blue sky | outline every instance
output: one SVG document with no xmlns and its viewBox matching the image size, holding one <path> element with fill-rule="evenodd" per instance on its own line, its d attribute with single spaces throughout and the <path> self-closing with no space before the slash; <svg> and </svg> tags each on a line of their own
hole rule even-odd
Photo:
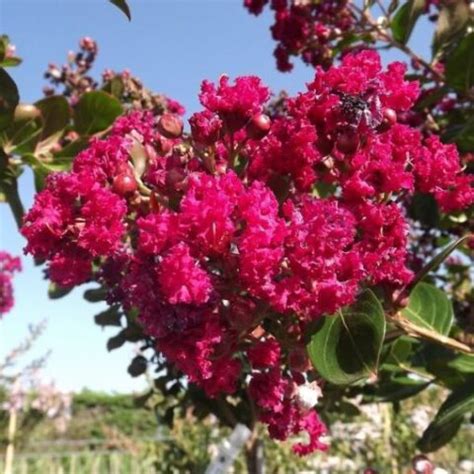
<svg viewBox="0 0 474 474">
<path fill-rule="evenodd" d="M 21 66 L 10 70 L 19 88 L 22 102 L 31 102 L 40 98 L 44 82 L 42 75 L 49 62 L 63 64 L 68 51 L 76 48 L 80 37 L 89 35 L 99 42 L 99 54 L 95 71 L 98 75 L 105 67 L 117 70 L 129 69 L 143 80 L 145 85 L 180 101 L 190 113 L 199 109 L 197 95 L 201 79 L 217 79 L 223 72 L 231 76 L 250 74 L 259 75 L 275 92 L 284 89 L 295 93 L 313 76 L 312 70 L 297 62 L 292 74 L 282 74 L 276 71 L 272 54 L 274 46 L 268 28 L 273 18 L 268 14 L 255 18 L 242 9 L 242 0 L 129 0 L 133 17 L 131 23 L 114 7 L 105 0 L 0 0 L 0 33 L 8 34 L 24 61 Z M 52 350 L 44 375 L 65 390 L 78 390 L 83 387 L 111 391 L 136 391 L 144 386 L 144 381 L 130 378 L 125 369 L 134 351 L 130 345 L 109 353 L 105 349 L 106 339 L 116 331 L 101 330 L 93 321 L 93 315 L 104 308 L 99 304 L 89 304 L 82 299 L 82 287 L 61 300 L 51 301 L 47 298 L 47 283 L 43 278 L 42 269 L 33 265 L 29 257 L 22 257 L 24 270 L 15 280 L 16 306 L 0 323 L 0 358 L 24 338 L 29 324 L 36 323 L 46 318 L 48 322 L 47 330 L 37 344 L 32 356 Z M 5 205 L 0 205 L 0 248 L 19 255 L 24 244 Z M 32 176 L 26 172 L 20 181 L 20 192 L 26 208 L 31 205 L 33 197 Z M 414 46 L 423 45 L 422 53 L 428 51 L 426 24 L 417 28 L 413 40 Z M 387 59 L 395 59 L 398 55 L 392 54 Z"/>
</svg>

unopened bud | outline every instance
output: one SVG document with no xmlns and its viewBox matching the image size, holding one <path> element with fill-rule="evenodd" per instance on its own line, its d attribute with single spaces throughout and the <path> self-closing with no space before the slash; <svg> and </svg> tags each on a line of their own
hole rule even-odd
<svg viewBox="0 0 474 474">
<path fill-rule="evenodd" d="M 171 139 L 180 137 L 183 131 L 183 123 L 182 119 L 177 115 L 168 113 L 164 113 L 160 118 L 158 122 L 158 128 L 161 134 L 167 138 Z"/>
<path fill-rule="evenodd" d="M 271 127 L 271 120 L 269 116 L 264 114 L 258 114 L 253 116 L 250 121 L 247 127 L 247 131 L 250 138 L 258 140 L 262 138 L 267 135 Z"/>
</svg>

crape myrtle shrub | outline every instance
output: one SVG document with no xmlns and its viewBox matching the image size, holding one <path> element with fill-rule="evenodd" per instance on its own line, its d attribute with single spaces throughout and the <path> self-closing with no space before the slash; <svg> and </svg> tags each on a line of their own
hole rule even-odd
<svg viewBox="0 0 474 474">
<path fill-rule="evenodd" d="M 8 252 L 0 251 L 0 317 L 10 311 L 14 305 L 13 285 L 12 281 L 15 273 L 21 270 L 21 263 L 19 257 L 13 257 Z"/>
<path fill-rule="evenodd" d="M 281 96 L 272 101 L 268 88 L 256 77 L 220 78 L 217 82 L 203 81 L 200 98 L 203 109 L 190 117 L 189 128 L 183 123 L 180 104 L 150 91 L 128 72 L 105 71 L 100 81 L 89 75 L 98 47 L 89 37 L 63 67 L 51 65 L 45 75 L 54 88 L 45 90 L 46 97 L 32 106 L 18 106 L 17 90 L 8 75 L 0 78 L 10 89 L 3 129 L 1 187 L 27 240 L 26 251 L 47 265 L 51 298 L 62 296 L 79 284 L 94 281 L 101 286 L 84 294 L 89 301 L 107 300 L 111 308 L 95 317 L 98 324 L 120 327 L 120 332 L 108 341 L 110 351 L 127 342 L 140 342 L 142 351 L 127 369 L 134 376 L 155 369 L 154 387 L 141 401 L 151 400 L 154 391 L 162 392 L 160 419 L 171 424 L 175 411 L 191 407 L 199 418 L 211 412 L 230 427 L 241 421 L 252 428 L 261 419 L 276 440 L 306 432 L 306 440 L 293 446 L 299 455 L 326 448 L 324 423 L 333 413 L 357 411 L 351 400 L 397 403 L 437 383 L 451 391 L 417 446 L 425 452 L 436 449 L 452 437 L 473 406 L 472 289 L 469 272 L 472 218 L 472 112 L 471 9 L 463 0 L 435 6 L 419 2 L 355 5 L 349 2 L 274 1 L 269 3 L 278 16 L 272 33 L 280 43 L 277 58 L 280 69 L 289 70 L 289 56 L 298 56 L 317 68 L 314 80 L 296 97 Z M 422 59 L 406 45 L 413 27 L 428 7 L 438 15 L 431 62 Z M 26 164 L 34 170 L 38 196 L 24 219 L 15 180 Z M 397 47 L 410 59 L 410 71 L 400 62 L 382 69 L 376 48 Z M 268 2 L 244 2 L 256 14 Z M 12 55 L 4 53 L 3 65 L 12 65 Z M 371 7 L 383 15 L 375 21 Z"/>
<path fill-rule="evenodd" d="M 94 279 L 108 288 L 108 301 L 136 314 L 137 321 L 155 342 L 158 350 L 211 398 L 245 389 L 273 438 L 283 439 L 306 430 L 310 441 L 295 444 L 294 450 L 302 455 L 327 446 L 319 439 L 327 431 L 313 409 L 319 395 L 305 352 L 305 334 L 310 323 L 353 303 L 364 288 L 377 286 L 383 293 L 387 311 L 397 312 L 404 302 L 396 297 L 412 278 L 417 264 L 407 251 L 407 237 L 410 224 L 404 207 L 416 190 L 433 196 L 443 213 L 462 210 L 474 202 L 473 178 L 463 173 L 457 149 L 396 120 L 399 113 L 410 110 L 419 93 L 418 84 L 404 79 L 405 66 L 394 62 L 383 71 L 378 54 L 370 50 L 344 56 L 341 65 L 318 71 L 306 91 L 285 101 L 286 114 L 271 118 L 262 112 L 271 93 L 257 77 L 221 78 L 217 84 L 204 80 L 199 97 L 204 110 L 190 117 L 191 135 L 183 135 L 183 123 L 179 115 L 167 113 L 156 120 L 150 112 L 134 112 L 117 119 L 105 139 L 95 139 L 75 158 L 70 172 L 51 174 L 24 220 L 22 231 L 27 240 L 26 252 L 48 262 L 47 275 L 57 285 L 68 288 Z M 162 150 L 161 137 L 172 141 L 171 149 Z M 324 184 L 324 197 L 317 189 Z"/>
</svg>

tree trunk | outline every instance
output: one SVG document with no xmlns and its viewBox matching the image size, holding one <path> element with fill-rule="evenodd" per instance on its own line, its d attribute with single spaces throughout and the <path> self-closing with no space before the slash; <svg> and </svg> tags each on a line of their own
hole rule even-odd
<svg viewBox="0 0 474 474">
<path fill-rule="evenodd" d="M 9 418 L 8 435 L 8 443 L 6 451 L 5 462 L 5 467 L 4 474 L 12 474 L 13 470 L 14 445 L 15 436 L 17 421 L 17 414 L 14 408 L 10 410 Z"/>
<path fill-rule="evenodd" d="M 264 463 L 264 447 L 263 442 L 255 437 L 253 435 L 246 447 L 246 461 L 248 474 L 265 474 Z"/>
</svg>

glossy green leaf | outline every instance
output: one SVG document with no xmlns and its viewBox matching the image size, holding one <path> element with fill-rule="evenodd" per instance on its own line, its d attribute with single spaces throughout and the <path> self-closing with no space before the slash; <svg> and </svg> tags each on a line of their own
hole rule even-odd
<svg viewBox="0 0 474 474">
<path fill-rule="evenodd" d="M 453 310 L 451 302 L 444 292 L 432 285 L 424 282 L 420 282 L 415 287 L 410 294 L 408 306 L 402 310 L 403 316 L 418 326 L 445 335 L 449 333 L 453 320 Z"/>
<path fill-rule="evenodd" d="M 42 124 L 41 141 L 52 135 L 65 129 L 69 123 L 71 115 L 69 104 L 67 100 L 64 96 L 51 96 L 36 102 L 35 105 L 41 112 Z"/>
<path fill-rule="evenodd" d="M 466 414 L 474 411 L 474 378 L 471 378 L 466 384 L 452 392 L 441 406 L 435 417 L 423 434 L 418 443 L 418 447 L 424 452 L 431 452 L 437 450 L 451 440 L 458 430 Z"/>
<path fill-rule="evenodd" d="M 112 125 L 114 121 L 123 111 L 121 103 L 113 96 L 103 91 L 92 91 L 83 95 L 77 104 L 74 111 L 74 123 L 77 132 L 83 135 L 91 135 L 105 130 Z"/>
<path fill-rule="evenodd" d="M 424 0 L 410 0 L 400 7 L 392 18 L 390 26 L 392 31 L 393 37 L 397 42 L 404 44 L 408 42 L 417 20 L 425 8 L 425 4 Z"/>
<path fill-rule="evenodd" d="M 413 349 L 413 341 L 406 337 L 400 337 L 392 342 L 384 352 L 385 355 L 383 361 L 383 368 L 392 367 L 398 367 L 408 358 L 411 353 Z"/>
<path fill-rule="evenodd" d="M 15 83 L 8 73 L 2 68 L 0 68 L 0 130 L 3 130 L 9 126 L 13 119 L 15 109 L 19 101 L 19 95 L 17 87 Z"/>
<path fill-rule="evenodd" d="M 350 384 L 371 376 L 377 372 L 378 365 L 386 328 L 386 323 L 382 306 L 372 291 L 366 290 L 354 305 L 343 310 L 334 315 L 326 317 L 322 320 L 312 337 L 307 347 L 310 358 L 317 371 L 327 380 L 335 384 Z"/>
<path fill-rule="evenodd" d="M 110 2 L 118 8 L 125 14 L 129 21 L 131 21 L 131 12 L 126 0 L 109 0 Z"/>
</svg>

